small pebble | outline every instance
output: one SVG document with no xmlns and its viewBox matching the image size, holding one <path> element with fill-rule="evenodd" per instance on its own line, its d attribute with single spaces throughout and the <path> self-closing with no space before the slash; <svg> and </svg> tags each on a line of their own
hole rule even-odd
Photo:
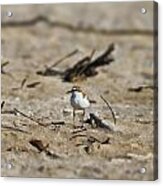
<svg viewBox="0 0 163 186">
<path fill-rule="evenodd" d="M 20 116 L 20 113 L 16 112 L 16 116 Z"/>
<path fill-rule="evenodd" d="M 71 115 L 72 111 L 71 109 L 65 108 L 67 109 L 63 109 L 63 114 L 64 116 L 68 116 Z"/>
<path fill-rule="evenodd" d="M 130 105 L 126 104 L 128 105 L 125 105 L 125 108 L 130 108 Z"/>
<path fill-rule="evenodd" d="M 15 101 L 19 102 L 21 100 L 19 99 L 21 98 L 17 97 L 16 96 Z"/>
<path fill-rule="evenodd" d="M 121 117 L 118 115 L 116 115 L 115 118 L 118 119 Z"/>
<path fill-rule="evenodd" d="M 33 115 L 32 111 L 28 111 L 28 115 L 33 116 Z"/>
</svg>

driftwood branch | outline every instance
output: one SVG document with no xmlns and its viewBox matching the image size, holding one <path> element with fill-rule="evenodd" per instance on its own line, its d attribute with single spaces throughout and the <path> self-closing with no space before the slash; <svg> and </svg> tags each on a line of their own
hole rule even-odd
<svg viewBox="0 0 163 186">
<path fill-rule="evenodd" d="M 63 76 L 64 81 L 68 81 L 72 82 L 80 80 L 82 80 L 88 77 L 95 76 L 98 72 L 97 73 L 96 69 L 101 66 L 108 65 L 115 60 L 111 57 L 111 54 L 114 50 L 114 44 L 111 44 L 103 54 L 93 60 L 92 59 L 93 53 L 94 55 L 95 50 L 93 50 L 90 56 L 87 56 L 82 59 L 76 63 L 73 67 L 69 68 L 66 71 L 65 69 L 64 78 Z"/>
<path fill-rule="evenodd" d="M 108 65 L 115 60 L 113 58 L 111 55 L 111 54 L 114 50 L 114 43 L 110 44 L 104 53 L 94 59 L 92 59 L 94 54 L 96 50 L 94 48 L 92 51 L 90 55 L 84 57 L 75 64 L 75 65 L 64 70 L 52 69 L 55 67 L 66 59 L 76 54 L 78 51 L 77 49 L 66 55 L 60 59 L 50 66 L 46 66 L 46 69 L 42 71 L 37 71 L 36 73 L 40 75 L 47 76 L 54 76 L 58 75 L 62 77 L 64 81 L 71 82 L 80 81 L 86 79 L 86 78 L 94 76 L 98 74 L 97 68 L 101 66 Z"/>
</svg>

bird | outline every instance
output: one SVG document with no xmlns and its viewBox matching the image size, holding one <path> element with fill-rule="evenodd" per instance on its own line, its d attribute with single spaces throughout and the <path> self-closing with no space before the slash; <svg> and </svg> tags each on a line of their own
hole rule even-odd
<svg viewBox="0 0 163 186">
<path fill-rule="evenodd" d="M 70 94 L 71 93 L 70 101 L 71 105 L 73 108 L 73 123 L 75 120 L 75 115 L 76 117 L 75 111 L 77 110 L 81 110 L 83 111 L 82 116 L 82 122 L 84 121 L 85 111 L 86 108 L 89 108 L 92 101 L 90 100 L 89 99 L 87 95 L 83 92 L 79 86 L 73 86 L 71 90 L 67 91 L 67 94 Z"/>
</svg>

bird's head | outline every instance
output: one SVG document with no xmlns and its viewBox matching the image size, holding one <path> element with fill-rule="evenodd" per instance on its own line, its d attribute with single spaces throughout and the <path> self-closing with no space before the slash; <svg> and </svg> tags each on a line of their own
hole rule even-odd
<svg viewBox="0 0 163 186">
<path fill-rule="evenodd" d="M 79 86 L 73 86 L 72 89 L 66 92 L 67 94 L 72 93 L 78 91 L 76 92 L 81 92 L 81 90 Z"/>
</svg>

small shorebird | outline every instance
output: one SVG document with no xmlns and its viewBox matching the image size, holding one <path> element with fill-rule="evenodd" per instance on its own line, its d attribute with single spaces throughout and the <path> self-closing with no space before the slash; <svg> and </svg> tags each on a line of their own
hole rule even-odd
<svg viewBox="0 0 163 186">
<path fill-rule="evenodd" d="M 91 102 L 87 96 L 81 89 L 79 86 L 73 86 L 72 89 L 67 92 L 67 93 L 71 93 L 70 101 L 71 105 L 73 108 L 73 123 L 75 120 L 75 111 L 78 110 L 82 110 L 83 112 L 82 117 L 82 121 L 84 121 L 85 111 L 86 108 L 90 107 L 90 104 Z"/>
</svg>

